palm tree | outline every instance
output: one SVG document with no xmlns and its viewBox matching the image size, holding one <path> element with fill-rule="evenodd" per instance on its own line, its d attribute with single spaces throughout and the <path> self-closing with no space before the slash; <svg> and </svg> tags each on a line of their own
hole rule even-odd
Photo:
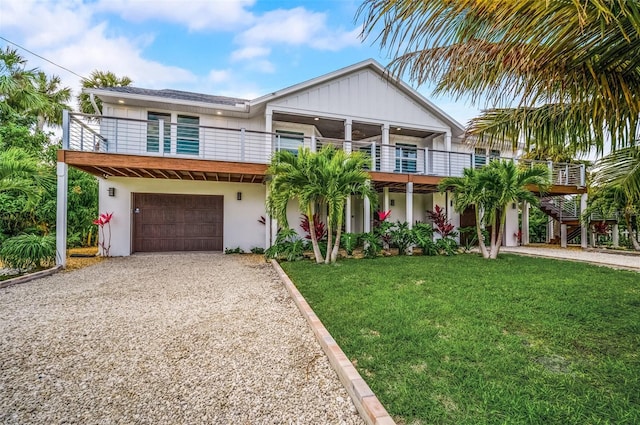
<svg viewBox="0 0 640 425">
<path fill-rule="evenodd" d="M 118 77 L 112 72 L 108 71 L 102 71 L 94 70 L 90 75 L 89 79 L 83 81 L 82 86 L 84 88 L 119 87 L 129 86 L 133 82 L 128 76 Z M 95 114 L 96 112 L 91 101 L 89 94 L 83 92 L 78 95 L 79 108 L 82 113 L 89 114 Z M 102 104 L 100 99 L 94 99 L 99 110 L 102 110 Z"/>
<path fill-rule="evenodd" d="M 317 203 L 323 200 L 324 185 L 318 173 L 317 156 L 306 148 L 300 148 L 297 154 L 287 151 L 279 151 L 275 153 L 266 173 L 270 179 L 270 191 L 267 200 L 267 207 L 268 213 L 279 221 L 283 228 L 288 228 L 287 207 L 290 199 L 296 199 L 301 209 L 308 217 L 312 245 L 315 259 L 320 264 L 323 260 L 315 232 L 314 216 L 316 212 L 315 207 Z"/>
<path fill-rule="evenodd" d="M 347 153 L 343 150 L 337 149 L 332 145 L 326 145 L 317 155 L 325 160 L 318 161 L 321 166 L 319 171 L 325 184 L 325 197 L 328 208 L 327 228 L 328 232 L 328 245 L 325 263 L 333 263 L 337 260 L 345 212 L 345 204 L 348 197 L 355 195 L 368 198 L 374 206 L 377 200 L 376 193 L 369 184 L 370 176 L 365 170 L 365 166 L 371 162 L 362 152 Z M 332 246 L 333 229 L 335 229 L 335 241 Z"/>
<path fill-rule="evenodd" d="M 480 214 L 480 209 L 489 201 L 488 196 L 490 195 L 480 183 L 480 172 L 474 168 L 467 168 L 463 170 L 463 177 L 449 177 L 442 180 L 437 188 L 442 192 L 449 190 L 454 194 L 454 209 L 461 213 L 470 207 L 474 209 L 478 242 L 481 253 L 484 258 L 489 258 L 489 253 L 486 247 L 482 230 L 482 218 Z"/>
<path fill-rule="evenodd" d="M 44 107 L 46 101 L 42 95 L 38 92 L 35 81 L 36 80 L 37 70 L 33 69 L 25 69 L 26 65 L 26 60 L 18 54 L 17 50 L 8 47 L 0 51 L 0 114 L 5 115 L 10 115 L 14 114 L 21 115 L 40 108 Z"/>
<path fill-rule="evenodd" d="M 536 206 L 538 199 L 528 188 L 535 185 L 542 192 L 550 183 L 550 173 L 546 167 L 518 168 L 513 161 L 497 160 L 478 170 L 472 169 L 465 169 L 462 177 L 452 177 L 443 179 L 439 186 L 440 191 L 452 190 L 454 194 L 454 206 L 457 211 L 462 212 L 469 207 L 475 208 L 477 235 L 481 252 L 484 258 L 496 259 L 500 249 L 509 203 L 526 201 Z M 491 226 L 490 247 L 488 251 L 481 231 L 483 225 Z"/>
<path fill-rule="evenodd" d="M 0 154 L 0 192 L 11 191 L 18 191 L 24 193 L 30 201 L 33 201 L 44 187 L 52 184 L 51 179 L 43 173 L 36 159 L 25 151 L 19 148 L 10 148 Z"/>
<path fill-rule="evenodd" d="M 615 208 L 621 211 L 626 223 L 634 249 L 640 251 L 640 244 L 634 236 L 632 227 L 631 216 L 640 213 L 640 149 L 634 148 L 625 148 L 607 155 L 596 163 L 594 169 L 594 179 L 592 186 L 595 190 L 595 196 L 589 210 L 601 210 L 608 207 L 603 205 L 605 201 L 611 204 L 608 208 Z"/>
<path fill-rule="evenodd" d="M 49 78 L 43 71 L 36 74 L 35 82 L 37 90 L 44 98 L 46 102 L 42 107 L 37 110 L 38 117 L 37 120 L 37 129 L 42 131 L 45 124 L 60 126 L 62 125 L 62 111 L 71 108 L 67 103 L 71 98 L 71 89 L 67 87 L 60 88 L 61 81 L 59 77 L 55 75 Z"/>
<path fill-rule="evenodd" d="M 545 167 L 535 167 L 523 169 L 517 167 L 514 162 L 500 160 L 492 162 L 481 171 L 479 182 L 490 195 L 489 200 L 484 206 L 487 212 L 487 217 L 491 222 L 492 227 L 490 259 L 496 259 L 500 249 L 506 220 L 508 206 L 512 203 L 518 203 L 524 201 L 534 205 L 538 204 L 538 198 L 528 189 L 533 185 L 542 193 L 550 184 L 551 180 L 550 171 Z"/>
<path fill-rule="evenodd" d="M 358 13 L 363 20 L 363 36 L 374 36 L 395 58 L 389 67 L 398 76 L 407 73 L 415 83 L 436 82 L 436 93 L 447 93 L 457 96 L 469 95 L 473 102 L 484 100 L 494 108 L 472 121 L 469 131 L 479 142 L 500 143 L 515 143 L 521 140 L 537 146 L 568 144 L 574 152 L 586 152 L 593 147 L 600 153 L 608 143 L 613 150 L 637 144 L 636 135 L 640 129 L 640 10 L 637 1 L 562 0 L 479 1 L 473 0 L 365 0 Z"/>
</svg>

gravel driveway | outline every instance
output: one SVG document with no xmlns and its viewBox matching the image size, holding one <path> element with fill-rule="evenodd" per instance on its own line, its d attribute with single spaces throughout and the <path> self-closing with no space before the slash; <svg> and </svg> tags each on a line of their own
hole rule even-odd
<svg viewBox="0 0 640 425">
<path fill-rule="evenodd" d="M 306 324 L 271 267 L 259 257 L 198 253 L 141 255 L 113 259 L 76 271 L 59 273 L 50 277 L 0 290 L 0 422 L 4 424 L 202 424 L 363 424 L 352 403 Z"/>
</svg>

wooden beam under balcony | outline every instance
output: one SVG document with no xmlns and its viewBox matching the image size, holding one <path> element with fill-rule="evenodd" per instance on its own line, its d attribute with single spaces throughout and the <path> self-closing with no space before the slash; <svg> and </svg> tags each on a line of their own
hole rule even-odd
<svg viewBox="0 0 640 425">
<path fill-rule="evenodd" d="M 100 177 L 134 177 L 172 179 L 181 180 L 186 179 L 191 180 L 241 182 L 263 183 L 267 168 L 267 164 L 246 163 L 183 158 L 101 153 L 63 150 L 59 150 L 57 155 L 59 161 Z"/>
</svg>

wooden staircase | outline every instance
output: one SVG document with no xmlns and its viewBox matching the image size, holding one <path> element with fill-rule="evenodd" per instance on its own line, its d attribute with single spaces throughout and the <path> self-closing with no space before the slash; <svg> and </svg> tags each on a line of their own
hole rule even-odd
<svg viewBox="0 0 640 425">
<path fill-rule="evenodd" d="M 540 209 L 546 214 L 561 224 L 567 224 L 567 244 L 576 238 L 581 235 L 580 208 L 578 198 L 567 199 L 563 196 L 556 196 L 554 197 L 542 197 L 540 200 Z M 550 238 L 550 244 L 561 244 L 561 238 L 559 234 Z"/>
</svg>

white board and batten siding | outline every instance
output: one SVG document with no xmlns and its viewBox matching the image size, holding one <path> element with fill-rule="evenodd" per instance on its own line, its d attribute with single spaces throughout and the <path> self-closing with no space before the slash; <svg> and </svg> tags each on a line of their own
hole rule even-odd
<svg viewBox="0 0 640 425">
<path fill-rule="evenodd" d="M 277 111 L 340 118 L 348 118 L 367 123 L 391 123 L 397 126 L 405 126 L 416 129 L 428 129 L 438 131 L 450 131 L 449 124 L 437 117 L 401 90 L 392 82 L 370 69 L 365 69 L 283 96 L 268 103 L 268 110 Z"/>
</svg>

